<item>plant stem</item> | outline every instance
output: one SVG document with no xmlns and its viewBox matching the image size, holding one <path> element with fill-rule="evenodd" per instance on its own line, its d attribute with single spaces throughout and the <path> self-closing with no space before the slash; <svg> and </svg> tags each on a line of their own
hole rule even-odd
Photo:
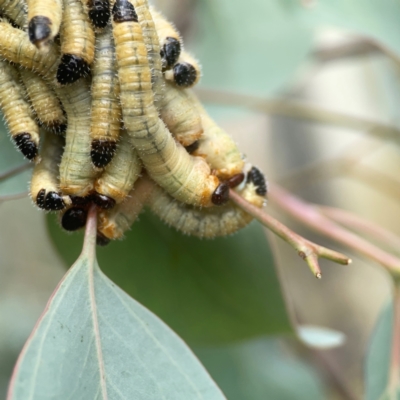
<svg viewBox="0 0 400 400">
<path fill-rule="evenodd" d="M 232 190 L 230 190 L 230 196 L 231 200 L 259 221 L 275 234 L 291 245 L 298 253 L 301 258 L 307 263 L 310 269 L 319 280 L 322 277 L 320 268 L 318 262 L 318 258 L 322 257 L 344 265 L 351 263 L 351 261 L 347 256 L 314 243 L 297 234 L 267 213 L 243 199 L 239 194 Z"/>
<path fill-rule="evenodd" d="M 389 379 L 389 391 L 395 393 L 398 388 L 399 384 L 400 353 L 400 287 L 399 283 L 396 283 L 394 299 L 394 318 L 392 339 L 391 354 L 390 376 Z"/>
<path fill-rule="evenodd" d="M 0 182 L 7 179 L 24 171 L 33 167 L 33 164 L 31 163 L 25 163 L 21 165 L 13 168 L 7 171 L 0 173 Z"/>
</svg>

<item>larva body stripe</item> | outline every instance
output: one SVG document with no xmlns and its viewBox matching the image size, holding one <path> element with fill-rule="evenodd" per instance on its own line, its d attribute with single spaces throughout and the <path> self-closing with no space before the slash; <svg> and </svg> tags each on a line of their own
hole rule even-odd
<svg viewBox="0 0 400 400">
<path fill-rule="evenodd" d="M 163 70 L 171 69 L 178 60 L 183 46 L 182 40 L 179 33 L 173 24 L 167 20 L 162 14 L 157 11 L 151 6 L 150 9 L 152 15 L 159 40 L 160 48 L 160 53 L 162 61 L 162 66 Z"/>
<path fill-rule="evenodd" d="M 17 146 L 24 156 L 30 160 L 36 159 L 38 153 L 39 143 L 39 127 L 31 115 L 30 106 L 24 98 L 23 93 L 18 82 L 13 79 L 13 74 L 12 69 L 15 68 L 5 61 L 0 61 L 0 108 L 3 113 L 5 119 L 12 138 Z"/>
<path fill-rule="evenodd" d="M 181 203 L 175 200 L 161 189 L 158 186 L 152 193 L 149 199 L 148 204 L 153 212 L 169 225 L 186 234 L 196 236 L 202 238 L 211 238 L 233 234 L 244 227 L 252 221 L 253 217 L 248 214 L 239 207 L 231 202 L 219 207 L 202 208 L 202 209 Z M 261 208 L 265 202 L 265 198 L 256 193 L 257 187 L 252 182 L 248 182 L 240 193 L 242 197 L 251 203 Z"/>
<path fill-rule="evenodd" d="M 110 164 L 105 169 L 99 178 L 95 181 L 95 189 L 96 193 L 105 196 L 114 200 L 117 204 L 123 201 L 131 190 L 134 184 L 138 178 L 141 171 L 141 163 L 134 148 L 130 145 L 130 139 L 126 131 L 123 131 L 114 157 Z"/>
<path fill-rule="evenodd" d="M 105 167 L 111 160 L 115 151 L 121 127 L 122 113 L 119 101 L 119 83 L 116 71 L 114 46 L 112 37 L 111 28 L 107 28 L 102 32 L 97 35 L 95 59 L 92 70 L 92 84 L 91 88 L 92 96 L 91 119 L 91 128 L 90 130 L 92 145 L 91 155 L 93 164 L 99 168 Z"/>
<path fill-rule="evenodd" d="M 243 157 L 239 149 L 231 136 L 216 124 L 210 117 L 199 101 L 193 93 L 189 93 L 192 106 L 197 109 L 201 117 L 202 124 L 204 131 L 202 136 L 199 140 L 198 148 L 191 154 L 203 157 L 215 172 L 218 178 L 222 180 L 227 180 L 243 171 L 244 165 Z"/>
<path fill-rule="evenodd" d="M 153 182 L 146 178 L 142 178 L 137 181 L 133 190 L 129 194 L 125 201 L 110 210 L 100 212 L 98 218 L 98 230 L 100 234 L 108 239 L 114 240 L 122 238 L 125 232 L 128 231 L 137 218 L 155 186 Z"/>
<path fill-rule="evenodd" d="M 211 206 L 214 199 L 212 197 L 219 184 L 219 179 L 212 175 L 209 167 L 203 159 L 190 156 L 182 146 L 174 140 L 168 130 L 159 118 L 153 103 L 153 97 L 151 89 L 151 78 L 146 49 L 142 39 L 141 27 L 136 21 L 130 20 L 115 21 L 116 17 L 114 10 L 132 6 L 125 0 L 117 0 L 113 9 L 114 17 L 113 31 L 115 43 L 121 93 L 120 98 L 123 112 L 124 124 L 139 155 L 150 176 L 169 193 L 174 197 L 185 203 L 206 206 Z M 225 192 L 228 193 L 228 187 Z"/>
<path fill-rule="evenodd" d="M 62 58 L 57 73 L 57 79 L 60 84 L 70 84 L 82 77 L 87 75 L 90 71 L 90 65 L 93 61 L 94 57 L 94 53 L 95 37 L 93 28 L 80 0 L 64 0 L 64 9 L 60 34 L 61 38 L 61 48 Z"/>
<path fill-rule="evenodd" d="M 41 124 L 43 124 L 48 128 L 58 133 L 65 132 L 67 121 L 62 109 L 60 102 L 53 90 L 49 86 L 42 78 L 31 71 L 26 69 L 21 69 L 20 73 L 22 81 L 26 89 L 27 94 L 38 119 Z"/>
<path fill-rule="evenodd" d="M 63 151 L 64 143 L 64 138 L 53 134 L 49 132 L 43 132 L 42 139 L 42 145 L 40 151 L 40 161 L 35 167 L 33 171 L 30 188 L 32 200 L 36 203 L 38 207 L 47 210 L 61 210 L 71 203 L 69 196 L 64 196 L 60 193 L 58 180 L 59 170 L 59 165 Z"/>
<path fill-rule="evenodd" d="M 179 87 L 184 88 L 188 88 L 192 87 L 198 83 L 201 77 L 201 69 L 199 64 L 197 60 L 187 52 L 182 51 L 178 61 L 171 70 L 165 71 L 164 75 L 166 80 L 171 81 Z"/>
<path fill-rule="evenodd" d="M 90 111 L 91 99 L 89 86 L 87 82 L 78 82 L 66 87 L 54 87 L 57 95 L 61 100 L 63 107 L 67 114 L 68 124 L 66 134 L 66 143 L 60 167 L 60 188 L 62 192 L 68 195 L 72 195 L 84 197 L 93 189 L 94 180 L 97 173 L 92 165 L 90 155 L 90 137 L 89 133 L 90 125 Z"/>
<path fill-rule="evenodd" d="M 9 61 L 29 69 L 45 78 L 46 80 L 53 81 L 59 60 L 59 54 L 58 47 L 54 43 L 49 45 L 49 51 L 44 53 L 40 51 L 30 42 L 27 34 L 19 29 L 13 27 L 8 23 L 4 21 L 0 21 L 0 56 Z"/>
<path fill-rule="evenodd" d="M 192 104 L 190 96 L 184 91 L 179 89 L 167 82 L 166 81 L 165 100 L 163 106 L 160 110 L 160 114 L 161 118 L 177 141 L 185 147 L 190 146 L 200 138 L 203 132 L 203 128 L 200 115 L 196 108 Z"/>
<path fill-rule="evenodd" d="M 62 17 L 63 7 L 62 0 L 28 0 L 28 33 L 30 41 L 40 49 L 42 48 L 46 48 L 50 41 L 59 33 Z"/>
<path fill-rule="evenodd" d="M 27 19 L 26 2 L 23 0 L 0 0 L 0 8 L 1 12 L 0 13 L 6 17 L 15 24 L 21 28 L 25 28 L 27 24 Z"/>
</svg>

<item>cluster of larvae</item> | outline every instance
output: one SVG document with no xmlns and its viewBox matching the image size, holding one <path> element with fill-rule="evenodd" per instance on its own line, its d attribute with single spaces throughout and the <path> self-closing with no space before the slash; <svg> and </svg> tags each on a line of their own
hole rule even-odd
<svg viewBox="0 0 400 400">
<path fill-rule="evenodd" d="M 164 221 L 185 233 L 202 237 L 222 236 L 235 232 L 250 222 L 251 217 L 229 200 L 229 189 L 233 188 L 254 205 L 263 207 L 267 190 L 264 177 L 258 169 L 246 163 L 232 138 L 212 120 L 189 88 L 196 84 L 200 77 L 200 69 L 196 60 L 184 51 L 181 38 L 175 27 L 143 0 L 116 0 L 111 4 L 106 0 L 27 0 L 0 0 L 0 106 L 15 144 L 25 157 L 35 163 L 31 183 L 31 198 L 40 209 L 59 212 L 62 227 L 70 232 L 85 226 L 88 210 L 93 203 L 98 207 L 98 244 L 103 245 L 122 236 L 135 220 L 144 204 Z"/>
</svg>

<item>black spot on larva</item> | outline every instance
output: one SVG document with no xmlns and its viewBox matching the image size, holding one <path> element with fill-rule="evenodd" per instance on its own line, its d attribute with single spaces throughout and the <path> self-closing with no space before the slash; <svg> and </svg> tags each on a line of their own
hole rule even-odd
<svg viewBox="0 0 400 400">
<path fill-rule="evenodd" d="M 190 154 L 191 154 L 196 151 L 199 147 L 200 144 L 198 140 L 194 142 L 190 145 L 185 147 L 186 151 Z"/>
<path fill-rule="evenodd" d="M 88 3 L 89 12 L 88 13 L 91 20 L 94 26 L 98 28 L 105 28 L 110 18 L 110 5 L 108 0 L 90 0 Z"/>
<path fill-rule="evenodd" d="M 85 197 L 77 196 L 70 196 L 72 203 L 75 206 L 83 206 L 88 205 L 91 201 L 92 200 L 91 195 Z"/>
<path fill-rule="evenodd" d="M 48 210 L 54 211 L 61 210 L 65 208 L 65 204 L 60 194 L 56 192 L 50 191 L 47 195 L 45 201 L 45 209 Z"/>
<path fill-rule="evenodd" d="M 117 0 L 114 5 L 112 10 L 113 20 L 118 23 L 131 21 L 136 22 L 138 22 L 138 17 L 135 10 L 134 6 L 127 0 Z"/>
<path fill-rule="evenodd" d="M 247 176 L 247 180 L 248 182 L 252 182 L 257 187 L 256 192 L 257 194 L 261 196 L 265 196 L 267 193 L 267 186 L 264 175 L 262 173 L 258 168 L 254 167 L 253 166 L 249 172 L 248 172 Z"/>
<path fill-rule="evenodd" d="M 36 199 L 36 203 L 40 209 L 45 209 L 45 197 L 46 191 L 45 189 L 41 189 L 38 193 Z"/>
<path fill-rule="evenodd" d="M 96 243 L 98 246 L 102 246 L 103 247 L 109 244 L 110 243 L 110 239 L 109 239 L 102 234 L 103 233 L 97 232 Z"/>
<path fill-rule="evenodd" d="M 102 168 L 106 166 L 111 160 L 114 155 L 116 148 L 116 141 L 100 140 L 93 140 L 91 146 L 91 157 L 93 165 L 98 168 Z"/>
<path fill-rule="evenodd" d="M 92 196 L 92 201 L 99 207 L 103 209 L 110 209 L 114 207 L 115 205 L 115 200 L 105 195 L 100 194 L 98 193 L 94 193 Z"/>
<path fill-rule="evenodd" d="M 226 203 L 229 199 L 229 185 L 225 182 L 221 183 L 220 183 L 218 187 L 217 187 L 212 195 L 212 203 L 216 205 L 222 205 Z"/>
<path fill-rule="evenodd" d="M 170 69 L 178 61 L 181 51 L 181 45 L 180 41 L 175 38 L 171 37 L 167 37 L 163 46 L 160 52 L 163 64 L 163 69 L 166 70 Z"/>
<path fill-rule="evenodd" d="M 14 136 L 13 137 L 14 140 L 17 146 L 22 153 L 27 159 L 32 160 L 37 156 L 38 150 L 37 144 L 32 140 L 31 135 L 30 133 L 21 133 Z"/>
<path fill-rule="evenodd" d="M 193 85 L 197 78 L 197 72 L 193 65 L 189 63 L 183 62 L 185 63 L 177 63 L 174 67 L 173 69 L 174 77 L 175 84 L 181 87 L 189 87 Z"/>
<path fill-rule="evenodd" d="M 233 188 L 237 186 L 242 183 L 245 178 L 245 175 L 242 173 L 238 173 L 240 174 L 237 174 L 228 179 L 227 182 L 230 188 Z"/>
<path fill-rule="evenodd" d="M 87 62 L 82 58 L 72 54 L 64 54 L 61 59 L 61 61 L 57 71 L 57 81 L 63 85 L 67 84 L 71 84 L 81 78 L 87 76 L 90 72 L 90 68 Z"/>
<path fill-rule="evenodd" d="M 88 212 L 88 210 L 83 208 L 73 207 L 66 211 L 62 217 L 61 224 L 64 229 L 68 231 L 74 231 L 84 227 L 85 226 Z"/>
<path fill-rule="evenodd" d="M 43 16 L 34 16 L 29 22 L 28 29 L 28 33 L 30 41 L 34 44 L 36 44 L 47 39 L 51 33 L 51 29 L 50 27 L 52 24 L 51 20 L 47 17 Z"/>
</svg>

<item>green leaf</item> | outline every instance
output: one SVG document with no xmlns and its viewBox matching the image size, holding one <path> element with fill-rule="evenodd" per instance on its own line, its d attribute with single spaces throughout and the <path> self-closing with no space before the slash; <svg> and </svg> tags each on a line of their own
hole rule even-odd
<svg viewBox="0 0 400 400">
<path fill-rule="evenodd" d="M 391 353 L 393 322 L 393 305 L 391 301 L 389 304 L 384 307 L 378 319 L 370 339 L 365 364 L 365 374 L 366 400 L 376 400 L 381 398 L 387 387 L 389 380 Z"/>
<path fill-rule="evenodd" d="M 17 149 L 11 141 L 6 127 L 4 123 L 4 118 L 0 112 L 0 175 L 19 166 L 27 163 L 27 161 Z M 28 191 L 28 183 L 32 172 L 28 170 L 4 180 L 0 180 L 0 199 L 4 196 L 12 196 Z"/>
<path fill-rule="evenodd" d="M 202 84 L 215 88 L 249 92 L 256 94 L 265 95 L 275 92 L 292 80 L 295 73 L 299 67 L 305 60 L 309 53 L 313 43 L 313 32 L 280 1 L 260 0 L 247 0 L 245 6 L 241 0 L 204 0 L 200 3 L 197 18 L 199 26 L 194 54 L 201 60 L 203 71 Z"/>
<path fill-rule="evenodd" d="M 290 326 L 274 269 L 272 256 L 262 228 L 256 223 L 233 236 L 211 240 L 201 240 L 183 235 L 168 227 L 151 214 L 143 214 L 124 240 L 111 243 L 108 247 L 98 250 L 98 258 L 104 272 L 124 290 L 159 316 L 186 341 L 190 343 L 211 343 L 228 342 L 263 334 L 276 334 L 292 332 Z M 48 220 L 51 236 L 64 259 L 68 262 L 77 254 L 82 239 L 80 235 L 67 235 L 50 216 Z"/>
<path fill-rule="evenodd" d="M 9 400 L 84 399 L 125 399 L 146 400 L 150 399 L 183 400 L 193 399 L 216 400 L 224 399 L 223 395 L 193 354 L 180 338 L 155 315 L 131 298 L 111 281 L 100 271 L 94 254 L 95 227 L 93 233 L 85 244 L 84 251 L 62 280 L 50 300 L 43 314 L 21 353 L 10 384 Z"/>
<path fill-rule="evenodd" d="M 215 348 L 195 348 L 195 352 L 229 400 L 263 400 L 268 399 L 291 400 L 321 400 L 326 398 L 321 384 L 315 372 L 306 364 L 287 353 L 278 340 L 274 339 L 257 339 L 240 344 Z"/>
</svg>

